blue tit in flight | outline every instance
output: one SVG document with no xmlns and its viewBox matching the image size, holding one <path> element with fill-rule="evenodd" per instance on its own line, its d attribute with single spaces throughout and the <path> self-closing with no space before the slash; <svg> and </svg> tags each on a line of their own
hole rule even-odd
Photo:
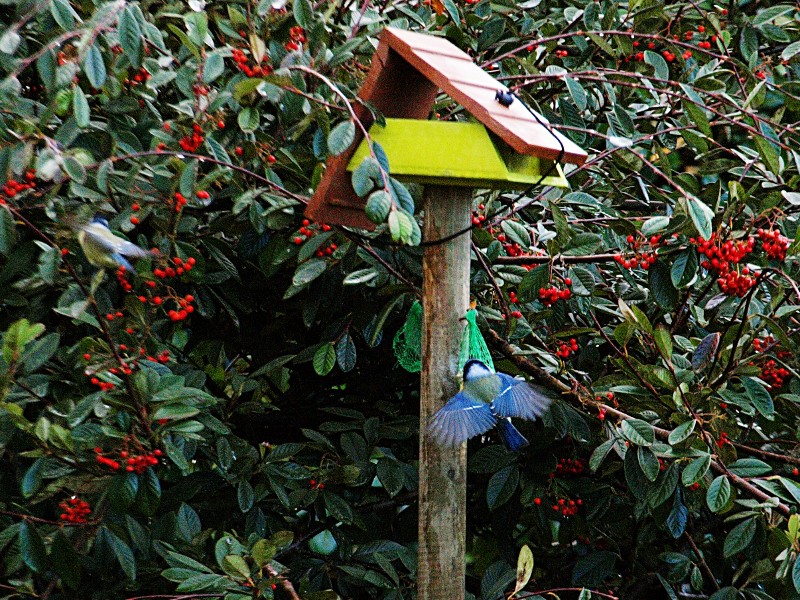
<svg viewBox="0 0 800 600">
<path fill-rule="evenodd" d="M 463 367 L 463 385 L 461 391 L 451 398 L 433 417 L 429 426 L 429 432 L 440 445 L 454 447 L 477 435 L 483 434 L 496 426 L 501 440 L 508 450 L 516 452 L 528 445 L 528 440 L 512 425 L 511 416 L 533 421 L 545 412 L 551 403 L 552 398 L 526 382 L 504 373 L 494 373 L 480 360 L 469 360 Z"/>
<path fill-rule="evenodd" d="M 91 222 L 81 227 L 78 233 L 78 241 L 89 263 L 96 267 L 104 269 L 116 269 L 120 266 L 124 266 L 126 270 L 135 274 L 135 270 L 126 257 L 139 258 L 148 256 L 152 253 L 116 235 L 110 230 L 108 220 L 101 215 L 95 215 Z"/>
</svg>

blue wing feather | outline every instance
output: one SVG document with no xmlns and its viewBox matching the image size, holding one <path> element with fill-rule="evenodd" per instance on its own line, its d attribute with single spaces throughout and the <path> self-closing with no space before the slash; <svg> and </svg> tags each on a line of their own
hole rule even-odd
<svg viewBox="0 0 800 600">
<path fill-rule="evenodd" d="M 493 414 L 489 404 L 471 398 L 462 392 L 459 392 L 444 405 L 432 418 L 428 430 L 438 443 L 444 446 L 457 446 L 470 438 L 484 433 L 491 429 L 496 423 L 496 418 Z"/>
<path fill-rule="evenodd" d="M 516 417 L 530 420 L 534 420 L 545 412 L 554 399 L 542 390 L 534 387 L 524 381 L 516 379 L 504 373 L 496 373 L 501 382 L 501 391 L 492 403 L 493 410 L 496 415 L 503 417 Z"/>
</svg>

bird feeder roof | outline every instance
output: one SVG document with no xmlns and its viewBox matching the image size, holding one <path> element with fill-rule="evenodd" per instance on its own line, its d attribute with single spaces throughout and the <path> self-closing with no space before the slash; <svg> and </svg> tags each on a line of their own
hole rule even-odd
<svg viewBox="0 0 800 600">
<path fill-rule="evenodd" d="M 358 96 L 386 118 L 413 119 L 427 119 L 440 89 L 462 106 L 478 121 L 519 154 L 550 160 L 560 159 L 565 162 L 582 165 L 588 154 L 569 139 L 546 126 L 547 120 L 540 115 L 533 116 L 518 100 L 507 107 L 494 100 L 496 91 L 508 89 L 473 62 L 471 57 L 444 38 L 387 27 L 382 33 L 368 76 Z M 325 174 L 306 210 L 307 215 L 319 222 L 367 228 L 375 227 L 363 212 L 366 199 L 359 198 L 352 188 L 347 167 L 364 136 L 358 127 L 356 138 L 347 151 L 329 159 Z M 361 103 L 354 105 L 356 116 L 367 129 L 372 125 L 374 119 L 368 107 Z"/>
</svg>

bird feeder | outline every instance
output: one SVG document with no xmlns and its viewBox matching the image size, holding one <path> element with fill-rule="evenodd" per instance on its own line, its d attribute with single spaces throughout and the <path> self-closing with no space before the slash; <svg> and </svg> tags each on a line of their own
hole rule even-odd
<svg viewBox="0 0 800 600">
<path fill-rule="evenodd" d="M 457 391 L 462 318 L 469 305 L 470 257 L 470 227 L 472 188 L 524 189 L 536 184 L 567 186 L 562 170 L 554 161 L 583 164 L 588 154 L 568 139 L 550 129 L 545 118 L 528 110 L 501 84 L 471 61 L 468 55 L 443 38 L 387 27 L 382 33 L 366 80 L 353 107 L 356 116 L 387 155 L 392 177 L 425 184 L 423 215 L 423 240 L 449 240 L 426 246 L 423 254 L 422 329 L 420 385 L 420 420 L 418 554 L 418 600 L 464 600 L 466 505 L 466 444 L 458 448 L 441 448 L 426 432 L 431 416 Z M 362 131 L 357 127 L 357 137 L 346 152 L 329 159 L 325 173 L 305 212 L 317 222 L 371 229 L 375 226 L 365 215 L 366 198 L 360 198 L 353 189 L 350 174 L 370 152 Z M 440 89 L 468 111 L 473 122 L 445 122 L 428 120 Z M 378 124 L 368 106 L 382 115 L 384 121 Z"/>
<path fill-rule="evenodd" d="M 581 165 L 588 155 L 572 141 L 551 129 L 543 116 L 531 114 L 518 100 L 507 106 L 495 99 L 496 92 L 507 88 L 473 63 L 471 57 L 444 38 L 387 27 L 382 34 L 367 78 L 359 93 L 362 102 L 354 104 L 355 115 L 386 152 L 391 174 L 398 179 L 423 183 L 474 188 L 521 189 L 539 182 L 543 173 L 553 172 L 541 184 L 567 186 L 561 168 L 551 169 L 551 162 L 560 157 L 563 162 Z M 357 128 L 356 139 L 347 151 L 329 160 L 322 180 L 306 209 L 306 215 L 319 222 L 372 229 L 374 225 L 364 213 L 366 198 L 359 198 L 352 187 L 349 172 L 355 169 L 369 152 L 361 130 Z M 444 122 L 427 120 L 440 89 L 464 107 L 475 122 Z M 375 124 L 369 105 L 386 119 L 385 127 Z"/>
</svg>

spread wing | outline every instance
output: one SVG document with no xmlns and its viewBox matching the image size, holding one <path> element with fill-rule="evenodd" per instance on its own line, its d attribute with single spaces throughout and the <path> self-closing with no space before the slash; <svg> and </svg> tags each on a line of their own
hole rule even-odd
<svg viewBox="0 0 800 600">
<path fill-rule="evenodd" d="M 107 229 L 97 224 L 92 223 L 82 227 L 86 242 L 94 246 L 115 254 L 138 258 L 148 256 L 150 252 L 126 240 L 115 235 Z"/>
<path fill-rule="evenodd" d="M 530 420 L 534 420 L 545 412 L 554 399 L 543 390 L 524 381 L 516 379 L 504 373 L 498 373 L 495 375 L 501 379 L 501 390 L 493 402 L 492 406 L 495 414 L 504 417 L 516 417 Z"/>
<path fill-rule="evenodd" d="M 439 444 L 445 446 L 457 446 L 472 437 L 485 433 L 495 425 L 496 419 L 489 404 L 470 398 L 464 392 L 459 392 L 444 405 L 432 418 L 429 427 L 429 431 Z"/>
</svg>

